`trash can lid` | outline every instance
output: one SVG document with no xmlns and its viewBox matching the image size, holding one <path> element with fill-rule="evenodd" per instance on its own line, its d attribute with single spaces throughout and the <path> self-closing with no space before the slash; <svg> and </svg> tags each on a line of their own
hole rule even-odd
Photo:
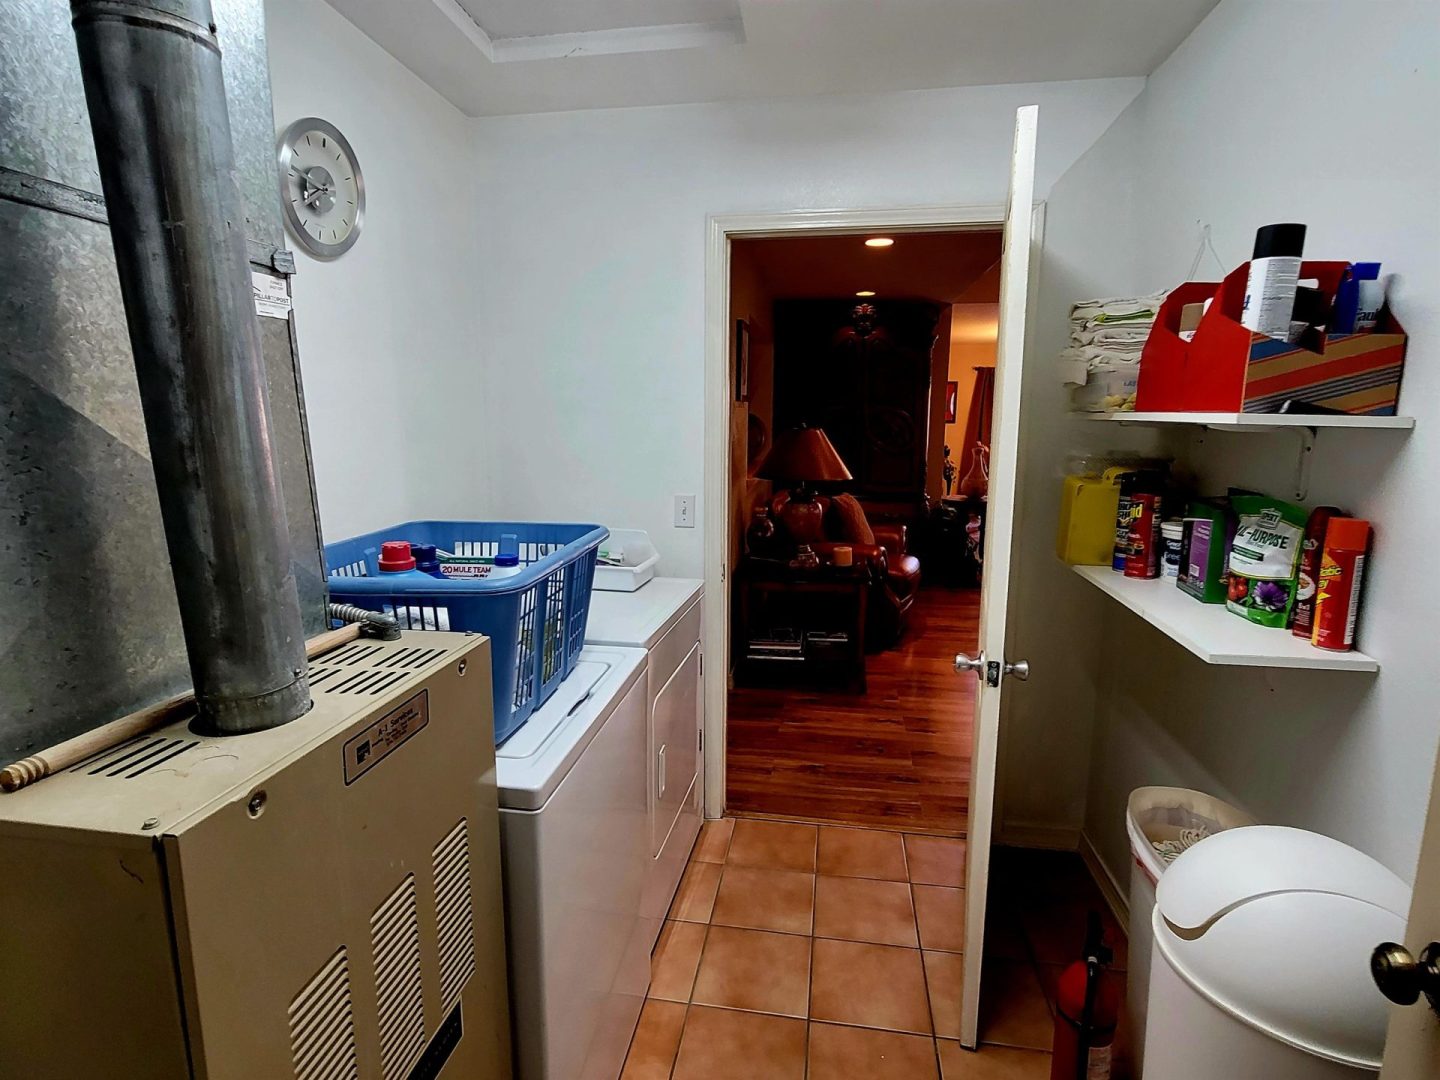
<svg viewBox="0 0 1440 1080">
<path fill-rule="evenodd" d="M 1173 968 L 1197 992 L 1240 1021 L 1280 1041 L 1320 1057 L 1364 1068 L 1379 1069 L 1387 1022 L 1387 1005 L 1369 976 L 1369 954 L 1378 943 L 1403 937 L 1411 888 L 1377 861 L 1333 839 L 1301 830 L 1275 826 L 1255 826 L 1215 834 L 1181 854 L 1160 879 L 1154 921 L 1156 945 Z"/>
</svg>

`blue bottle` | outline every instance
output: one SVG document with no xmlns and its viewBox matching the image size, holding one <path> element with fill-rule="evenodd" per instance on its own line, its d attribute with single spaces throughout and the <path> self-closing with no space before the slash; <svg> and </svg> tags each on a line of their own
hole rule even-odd
<svg viewBox="0 0 1440 1080">
<path fill-rule="evenodd" d="M 1328 335 L 1346 335 L 1356 333 L 1362 288 L 1361 281 L 1375 281 L 1379 279 L 1380 263 L 1352 263 L 1344 273 L 1336 293 Z"/>
<path fill-rule="evenodd" d="M 382 543 L 378 564 L 379 574 L 388 579 L 397 579 L 402 578 L 429 581 L 431 576 L 416 569 L 416 559 L 411 553 L 411 545 L 406 541 L 386 541 Z"/>
<path fill-rule="evenodd" d="M 415 561 L 415 569 L 421 573 L 444 580 L 444 575 L 441 570 L 436 546 L 429 544 L 410 544 L 410 552 Z"/>
</svg>

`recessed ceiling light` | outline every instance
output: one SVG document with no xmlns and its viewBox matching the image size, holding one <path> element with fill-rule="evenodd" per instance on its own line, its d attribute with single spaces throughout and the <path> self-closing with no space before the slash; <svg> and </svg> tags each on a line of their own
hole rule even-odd
<svg viewBox="0 0 1440 1080">
<path fill-rule="evenodd" d="M 888 248 L 894 244 L 893 238 L 885 237 L 872 237 L 866 239 L 864 243 L 867 247 L 878 248 Z"/>
<path fill-rule="evenodd" d="M 872 297 L 876 295 L 875 290 L 859 290 L 854 294 L 858 297 Z"/>
</svg>

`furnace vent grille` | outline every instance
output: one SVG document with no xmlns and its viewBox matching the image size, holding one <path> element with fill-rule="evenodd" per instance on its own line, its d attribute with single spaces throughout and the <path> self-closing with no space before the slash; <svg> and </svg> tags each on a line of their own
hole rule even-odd
<svg viewBox="0 0 1440 1080">
<path fill-rule="evenodd" d="M 168 763 L 200 745 L 198 740 L 170 738 L 155 736 L 142 736 L 103 751 L 72 766 L 69 771 L 110 778 L 134 779 Z"/>
<path fill-rule="evenodd" d="M 435 847 L 432 857 L 435 884 L 442 1004 L 443 1011 L 448 1011 L 458 1001 L 463 988 L 475 969 L 474 937 L 467 821 L 463 817 L 450 833 Z"/>
<path fill-rule="evenodd" d="M 293 1062 L 296 1080 L 358 1080 L 358 1066 L 347 952 L 343 945 L 291 1002 L 288 1012 Z"/>
<path fill-rule="evenodd" d="M 385 1080 L 406 1077 L 424 1049 L 425 1037 L 419 933 L 415 879 L 411 873 L 379 907 L 370 920 L 372 947 L 375 971 L 382 1071 Z"/>
<path fill-rule="evenodd" d="M 310 670 L 309 681 L 313 691 L 322 694 L 340 694 L 374 696 L 381 695 L 406 678 L 409 674 L 434 662 L 445 654 L 445 649 L 412 647 L 386 649 L 379 645 L 355 643 L 324 656 Z"/>
</svg>

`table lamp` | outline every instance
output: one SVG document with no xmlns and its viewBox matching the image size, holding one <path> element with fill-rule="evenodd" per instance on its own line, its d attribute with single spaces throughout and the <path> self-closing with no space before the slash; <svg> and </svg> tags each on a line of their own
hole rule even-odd
<svg viewBox="0 0 1440 1080">
<path fill-rule="evenodd" d="M 788 500 L 780 513 L 780 520 L 795 544 L 814 544 L 824 539 L 822 524 L 824 506 L 816 500 L 813 484 L 842 482 L 852 479 L 852 475 L 822 429 L 802 426 L 777 436 L 772 448 L 757 470 L 756 476 L 781 484 L 793 484 Z"/>
</svg>

